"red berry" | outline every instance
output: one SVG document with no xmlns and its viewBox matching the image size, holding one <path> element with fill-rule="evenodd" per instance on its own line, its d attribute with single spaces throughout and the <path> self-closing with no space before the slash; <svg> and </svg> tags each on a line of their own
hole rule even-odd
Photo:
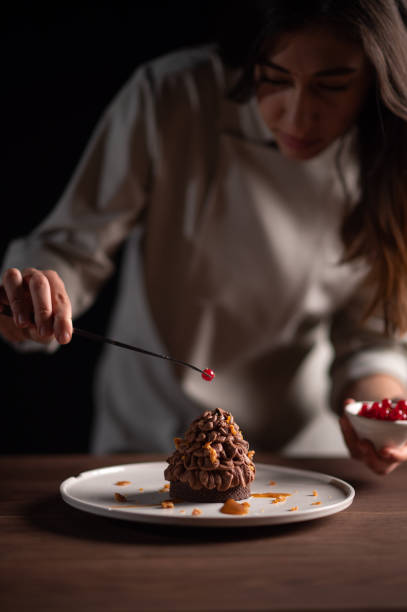
<svg viewBox="0 0 407 612">
<path fill-rule="evenodd" d="M 358 415 L 363 416 L 366 418 L 371 418 L 375 419 L 392 421 L 401 420 L 407 421 L 407 399 L 392 402 L 389 398 L 385 398 L 380 402 L 376 401 L 372 403 L 364 402 L 359 410 Z"/>
<path fill-rule="evenodd" d="M 208 381 L 212 381 L 215 376 L 215 375 L 214 371 L 208 368 L 207 368 L 203 370 L 201 375 L 204 380 Z"/>
<path fill-rule="evenodd" d="M 404 400 L 399 400 L 396 405 L 396 409 L 397 408 L 403 411 L 407 411 L 407 400 L 403 399 Z"/>
<path fill-rule="evenodd" d="M 399 409 L 395 408 L 394 408 L 390 411 L 389 416 L 389 420 L 394 421 L 395 421 L 400 419 L 400 413 Z"/>
<path fill-rule="evenodd" d="M 402 410 L 400 410 L 396 408 L 393 412 L 395 413 L 394 418 L 391 420 L 406 420 L 406 413 Z"/>
<path fill-rule="evenodd" d="M 373 402 L 366 416 L 369 418 L 378 418 L 379 413 L 381 406 L 382 405 L 378 402 Z"/>
<path fill-rule="evenodd" d="M 377 418 L 381 419 L 382 420 L 388 420 L 390 412 L 391 412 L 389 408 L 385 406 L 382 405 L 380 409 L 378 410 L 378 414 Z"/>
<path fill-rule="evenodd" d="M 358 415 L 362 416 L 366 416 L 367 413 L 369 409 L 369 404 L 365 402 L 364 402 L 358 413 Z"/>
</svg>

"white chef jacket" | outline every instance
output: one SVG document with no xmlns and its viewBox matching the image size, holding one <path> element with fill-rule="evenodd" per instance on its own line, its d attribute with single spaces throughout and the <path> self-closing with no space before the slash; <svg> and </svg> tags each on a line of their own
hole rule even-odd
<svg viewBox="0 0 407 612">
<path fill-rule="evenodd" d="M 358 198 L 358 168 L 353 150 L 354 131 L 308 162 L 285 159 L 274 145 L 273 136 L 261 118 L 255 97 L 240 105 L 226 95 L 238 74 L 224 66 L 214 46 L 177 51 L 139 67 L 105 112 L 76 171 L 56 208 L 29 236 L 15 240 L 8 249 L 2 268 L 34 266 L 59 271 L 72 301 L 74 318 L 86 310 L 114 269 L 113 256 L 119 245 L 126 241 L 120 274 L 119 289 L 108 332 L 113 338 L 216 370 L 216 379 L 209 384 L 190 368 L 174 367 L 168 362 L 109 346 L 105 348 L 95 376 L 96 411 L 92 437 L 92 451 L 171 451 L 173 436 L 179 436 L 203 409 L 220 407 L 231 411 L 253 447 L 279 451 L 317 414 L 336 401 L 345 384 L 366 374 L 387 373 L 407 383 L 406 345 L 399 339 L 384 337 L 379 317 L 360 324 L 367 293 L 361 287 L 367 271 L 364 262 L 341 263 L 343 252 L 339 231 L 344 213 Z"/>
</svg>

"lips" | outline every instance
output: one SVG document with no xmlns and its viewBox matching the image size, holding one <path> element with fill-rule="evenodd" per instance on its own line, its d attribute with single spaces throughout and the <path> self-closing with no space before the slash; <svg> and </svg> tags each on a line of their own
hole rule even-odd
<svg viewBox="0 0 407 612">
<path fill-rule="evenodd" d="M 288 148 L 300 151 L 304 151 L 312 148 L 320 143 L 320 139 L 305 139 L 299 138 L 280 132 L 278 136 L 281 143 Z"/>
</svg>

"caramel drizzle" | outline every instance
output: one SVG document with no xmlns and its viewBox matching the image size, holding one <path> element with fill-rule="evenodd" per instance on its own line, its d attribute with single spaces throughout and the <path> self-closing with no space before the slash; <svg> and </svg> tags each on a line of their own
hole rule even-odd
<svg viewBox="0 0 407 612">
<path fill-rule="evenodd" d="M 209 451 L 210 455 L 210 460 L 212 464 L 218 463 L 217 462 L 218 460 L 216 450 L 211 446 L 211 442 L 208 441 L 208 442 L 204 444 L 203 448 Z"/>
<path fill-rule="evenodd" d="M 247 502 L 239 503 L 232 499 L 228 499 L 219 511 L 225 514 L 238 515 L 244 515 L 249 513 L 250 504 Z"/>
<path fill-rule="evenodd" d="M 282 493 L 268 492 L 266 493 L 255 493 L 251 494 L 252 497 L 259 498 L 282 498 L 282 497 L 286 498 L 292 495 L 289 493 Z"/>
</svg>

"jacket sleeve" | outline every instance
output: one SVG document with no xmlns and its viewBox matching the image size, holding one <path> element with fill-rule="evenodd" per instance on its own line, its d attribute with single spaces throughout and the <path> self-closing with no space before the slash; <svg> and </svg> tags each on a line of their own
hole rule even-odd
<svg viewBox="0 0 407 612">
<path fill-rule="evenodd" d="M 330 370 L 332 384 L 331 389 L 331 406 L 340 415 L 343 409 L 342 400 L 345 389 L 350 383 L 368 375 L 379 374 L 388 374 L 407 386 L 407 336 L 390 337 L 384 334 L 383 319 L 377 315 L 372 315 L 367 321 L 362 321 L 366 300 L 367 289 L 353 296 L 348 304 L 336 312 L 332 320 L 331 331 L 331 339 L 334 350 L 334 356 Z"/>
<path fill-rule="evenodd" d="M 148 68 L 144 67 L 137 70 L 132 78 L 119 93 L 105 112 L 95 130 L 72 178 L 56 207 L 42 223 L 28 236 L 14 240 L 7 249 L 2 266 L 2 273 L 9 267 L 33 267 L 56 270 L 63 280 L 72 303 L 74 317 L 79 315 L 92 304 L 102 284 L 107 280 L 114 270 L 113 254 L 139 220 L 147 200 L 152 173 L 154 142 L 154 110 Z"/>
</svg>

